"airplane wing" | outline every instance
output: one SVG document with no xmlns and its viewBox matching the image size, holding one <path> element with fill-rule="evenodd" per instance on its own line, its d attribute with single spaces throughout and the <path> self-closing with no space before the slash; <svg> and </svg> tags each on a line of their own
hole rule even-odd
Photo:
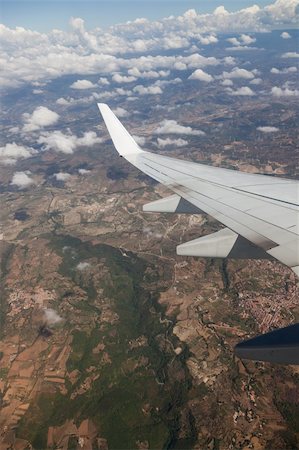
<svg viewBox="0 0 299 450">
<path fill-rule="evenodd" d="M 140 170 L 172 190 L 175 194 L 167 198 L 152 202 L 144 206 L 143 211 L 189 213 L 208 213 L 226 227 L 215 233 L 191 241 L 177 246 L 178 255 L 243 258 L 274 258 L 288 266 L 299 276 L 299 185 L 298 181 L 262 175 L 251 174 L 194 163 L 156 154 L 142 150 L 106 104 L 99 103 L 98 105 L 115 147 L 119 154 Z"/>
</svg>

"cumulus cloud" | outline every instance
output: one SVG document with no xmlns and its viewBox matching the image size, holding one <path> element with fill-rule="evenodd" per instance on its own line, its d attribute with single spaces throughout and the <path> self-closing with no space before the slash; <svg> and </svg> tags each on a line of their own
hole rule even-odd
<svg viewBox="0 0 299 450">
<path fill-rule="evenodd" d="M 46 107 L 40 106 L 34 110 L 32 114 L 26 113 L 23 114 L 23 119 L 25 123 L 23 127 L 23 132 L 30 132 L 39 130 L 42 128 L 55 124 L 59 120 L 59 115 L 55 112 Z"/>
<path fill-rule="evenodd" d="M 270 72 L 273 74 L 283 74 L 296 73 L 297 71 L 297 67 L 293 66 L 286 68 L 283 69 L 271 68 Z"/>
<path fill-rule="evenodd" d="M 98 137 L 96 133 L 92 131 L 88 132 L 85 132 L 83 136 L 79 137 L 73 134 L 69 133 L 64 133 L 60 131 L 54 131 L 52 132 L 47 132 L 41 135 L 38 140 L 38 143 L 43 144 L 44 150 L 53 150 L 57 152 L 61 152 L 67 154 L 72 154 L 78 147 L 83 146 L 92 146 L 103 141 Z"/>
<path fill-rule="evenodd" d="M 224 71 L 222 75 L 223 78 L 226 79 L 235 79 L 239 78 L 248 79 L 252 79 L 256 76 L 255 75 L 253 72 L 242 68 L 236 67 L 230 72 Z"/>
<path fill-rule="evenodd" d="M 52 175 L 56 178 L 57 181 L 65 181 L 71 177 L 71 174 L 63 172 L 59 172 Z"/>
<path fill-rule="evenodd" d="M 228 89 L 229 94 L 233 96 L 254 96 L 255 94 L 253 90 L 249 87 L 248 86 L 244 86 L 235 90 L 233 90 L 229 88 Z"/>
<path fill-rule="evenodd" d="M 252 85 L 257 85 L 261 84 L 263 80 L 260 78 L 255 78 L 253 79 L 248 83 Z"/>
<path fill-rule="evenodd" d="M 54 325 L 62 321 L 63 320 L 55 310 L 51 308 L 45 308 L 44 310 L 45 322 L 49 325 Z"/>
<path fill-rule="evenodd" d="M 4 146 L 0 148 L 0 163 L 7 165 L 11 164 L 15 164 L 18 159 L 28 158 L 34 153 L 33 149 L 25 146 L 19 145 L 14 142 L 10 143 L 8 143 Z"/>
<path fill-rule="evenodd" d="M 122 118 L 122 117 L 126 117 L 128 115 L 128 111 L 121 107 L 116 107 L 118 108 L 114 109 L 114 114 L 115 112 L 116 116 Z"/>
<path fill-rule="evenodd" d="M 98 81 L 98 84 L 104 86 L 110 85 L 110 83 L 106 77 L 100 77 Z"/>
<path fill-rule="evenodd" d="M 284 39 L 290 39 L 291 37 L 291 35 L 287 32 L 283 32 L 279 35 Z"/>
<path fill-rule="evenodd" d="M 145 145 L 146 141 L 145 137 L 142 136 L 132 135 L 133 139 L 135 140 L 137 144 L 141 146 Z"/>
<path fill-rule="evenodd" d="M 283 58 L 299 58 L 299 53 L 297 52 L 287 52 L 283 54 L 282 57 Z"/>
<path fill-rule="evenodd" d="M 141 95 L 154 95 L 161 94 L 163 93 L 162 89 L 158 86 L 154 85 L 145 87 L 146 86 L 138 85 L 133 88 L 133 92 L 135 92 Z"/>
<path fill-rule="evenodd" d="M 299 95 L 299 90 L 295 89 L 296 90 L 292 90 L 286 87 L 287 88 L 282 88 L 275 86 L 271 88 L 271 91 L 272 95 L 276 97 L 298 97 Z"/>
<path fill-rule="evenodd" d="M 92 171 L 87 169 L 81 168 L 80 169 L 79 167 L 78 172 L 80 175 L 85 175 L 90 173 Z"/>
<path fill-rule="evenodd" d="M 90 264 L 87 262 L 81 262 L 76 266 L 77 270 L 81 271 L 85 270 L 90 267 Z"/>
<path fill-rule="evenodd" d="M 253 32 L 269 31 L 271 29 L 290 28 L 296 24 L 298 0 L 277 0 L 271 4 L 261 8 L 256 5 L 231 12 L 220 6 L 212 14 L 201 14 L 192 9 L 177 17 L 173 16 L 153 21 L 142 19 L 113 26 L 104 31 L 99 28 L 86 30 L 84 20 L 80 18 L 71 18 L 69 31 L 53 30 L 48 33 L 41 33 L 20 27 L 13 29 L 0 24 L 0 37 L 3 51 L 1 63 L 6 68 L 1 77 L 2 86 L 14 87 L 26 83 L 33 83 L 50 80 L 68 74 L 76 74 L 83 76 L 100 74 L 104 78 L 112 73 L 122 73 L 135 66 L 141 71 L 154 71 L 173 68 L 175 63 L 179 63 L 177 70 L 183 70 L 183 64 L 189 65 L 182 56 L 169 55 L 166 61 L 157 53 L 166 49 L 185 48 L 192 51 L 198 51 L 190 44 L 196 41 L 203 45 L 212 44 L 217 40 L 216 33 L 239 33 L 231 45 L 235 51 L 252 49 Z M 194 70 L 205 66 L 195 65 Z M 138 52 L 143 54 L 138 57 Z"/>
<path fill-rule="evenodd" d="M 159 148 L 163 148 L 167 146 L 178 147 L 183 147 L 187 145 L 188 145 L 188 141 L 185 140 L 180 138 L 179 139 L 175 139 L 167 138 L 166 139 L 158 138 L 157 140 L 157 144 Z"/>
<path fill-rule="evenodd" d="M 136 77 L 132 76 L 124 76 L 117 73 L 112 76 L 112 80 L 117 83 L 130 83 L 134 81 L 136 81 Z"/>
<path fill-rule="evenodd" d="M 95 84 L 88 80 L 82 79 L 80 79 L 70 85 L 70 87 L 74 89 L 81 90 L 89 89 L 97 87 L 96 84 Z"/>
<path fill-rule="evenodd" d="M 32 184 L 34 184 L 34 180 L 28 176 L 26 172 L 16 172 L 13 176 L 11 183 L 13 185 L 15 185 L 19 187 L 20 188 L 24 188 L 29 186 Z"/>
<path fill-rule="evenodd" d="M 257 130 L 262 132 L 265 133 L 271 133 L 279 131 L 280 130 L 276 127 L 272 126 L 261 126 L 257 127 Z"/>
<path fill-rule="evenodd" d="M 210 83 L 209 82 L 213 81 L 213 77 L 209 74 L 205 72 L 201 69 L 196 69 L 188 78 L 188 79 L 193 80 L 197 80 L 206 82 Z"/>
<path fill-rule="evenodd" d="M 184 126 L 179 124 L 174 120 L 169 120 L 165 119 L 161 124 L 154 132 L 156 134 L 175 134 L 196 135 L 203 135 L 206 134 L 202 131 L 193 129 L 189 126 Z"/>
</svg>

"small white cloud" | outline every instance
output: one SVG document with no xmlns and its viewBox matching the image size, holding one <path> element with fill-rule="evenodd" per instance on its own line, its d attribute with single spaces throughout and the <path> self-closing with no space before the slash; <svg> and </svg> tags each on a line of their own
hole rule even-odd
<svg viewBox="0 0 299 450">
<path fill-rule="evenodd" d="M 290 39 L 291 37 L 291 35 L 287 32 L 283 32 L 279 35 L 284 39 Z"/>
<path fill-rule="evenodd" d="M 230 79 L 225 79 L 220 83 L 224 86 L 233 86 L 233 81 Z"/>
<path fill-rule="evenodd" d="M 136 81 L 137 78 L 133 76 L 123 76 L 117 73 L 112 76 L 112 80 L 117 83 L 130 83 L 134 81 Z"/>
<path fill-rule="evenodd" d="M 276 127 L 272 126 L 261 126 L 257 127 L 257 130 L 262 132 L 265 133 L 271 133 L 279 131 L 280 130 Z"/>
<path fill-rule="evenodd" d="M 128 115 L 128 111 L 121 107 L 116 107 L 118 108 L 114 109 L 114 114 L 115 112 L 116 116 L 122 118 L 122 117 L 126 117 Z"/>
<path fill-rule="evenodd" d="M 196 69 L 188 78 L 188 79 L 193 80 L 197 80 L 206 82 L 210 83 L 209 82 L 213 81 L 213 77 L 209 74 L 205 72 L 201 69 Z"/>
<path fill-rule="evenodd" d="M 193 129 L 189 126 L 184 126 L 179 124 L 174 120 L 169 120 L 165 119 L 161 124 L 154 132 L 156 134 L 175 134 L 196 135 L 202 135 L 206 134 L 202 131 Z"/>
<path fill-rule="evenodd" d="M 137 144 L 141 146 L 145 145 L 146 141 L 145 137 L 142 136 L 132 135 L 133 139 L 135 140 Z"/>
<path fill-rule="evenodd" d="M 34 93 L 36 95 L 44 93 L 43 92 L 43 90 L 39 89 L 33 89 L 32 93 L 33 91 L 33 95 Z"/>
<path fill-rule="evenodd" d="M 110 85 L 110 83 L 107 78 L 103 77 L 100 77 L 98 81 L 98 84 L 101 85 L 105 86 L 106 85 Z"/>
<path fill-rule="evenodd" d="M 245 86 L 233 91 L 234 90 L 229 90 L 230 95 L 235 96 L 254 96 L 255 94 L 250 87 L 246 86 Z"/>
<path fill-rule="evenodd" d="M 145 87 L 141 85 L 138 85 L 133 88 L 133 92 L 136 92 L 141 95 L 156 95 L 161 94 L 163 93 L 162 89 L 158 86 L 153 85 L 151 86 Z"/>
<path fill-rule="evenodd" d="M 60 173 L 55 173 L 53 176 L 57 179 L 55 180 L 61 181 L 65 181 L 71 177 L 71 174 L 63 172 L 58 172 Z"/>
<path fill-rule="evenodd" d="M 252 43 L 256 42 L 256 38 L 251 37 L 250 35 L 242 34 L 240 38 L 240 39 L 244 45 L 245 44 L 248 45 Z"/>
<path fill-rule="evenodd" d="M 81 271 L 86 270 L 89 266 L 90 268 L 90 264 L 87 262 L 81 262 L 76 266 L 77 270 Z"/>
<path fill-rule="evenodd" d="M 27 187 L 32 184 L 34 184 L 34 180 L 28 176 L 25 172 L 16 172 L 13 176 L 11 183 L 13 185 L 15 185 L 19 187 L 19 188 L 23 188 Z"/>
<path fill-rule="evenodd" d="M 240 41 L 235 37 L 231 37 L 233 38 L 227 38 L 226 41 L 235 46 L 237 46 L 241 45 Z"/>
<path fill-rule="evenodd" d="M 96 88 L 97 86 L 97 85 L 88 80 L 82 79 L 80 80 L 78 80 L 70 85 L 71 88 L 79 90 L 83 90 L 87 89 Z"/>
<path fill-rule="evenodd" d="M 263 80 L 260 78 L 255 78 L 249 82 L 249 84 L 254 85 L 259 85 L 261 84 Z"/>
<path fill-rule="evenodd" d="M 38 138 L 38 143 L 43 144 L 45 150 L 53 150 L 57 152 L 61 152 L 67 154 L 72 154 L 77 147 L 82 146 L 92 146 L 98 143 L 102 143 L 102 139 L 98 137 L 96 133 L 92 131 L 88 132 L 85 132 L 83 136 L 79 137 L 70 133 L 66 134 L 59 131 L 53 131 L 44 133 Z"/>
<path fill-rule="evenodd" d="M 157 140 L 157 144 L 159 148 L 163 148 L 167 146 L 178 147 L 183 147 L 187 145 L 188 145 L 188 141 L 180 138 L 178 139 L 174 139 L 168 138 L 164 139 L 158 138 Z"/>
<path fill-rule="evenodd" d="M 293 66 L 286 68 L 283 69 L 271 68 L 270 72 L 273 74 L 283 74 L 296 73 L 297 71 L 297 67 Z"/>
<path fill-rule="evenodd" d="M 14 142 L 12 143 L 8 143 L 4 146 L 0 148 L 0 162 L 4 164 L 12 164 L 16 163 L 17 160 L 23 158 L 28 158 L 35 152 L 32 148 L 21 146 Z"/>
<path fill-rule="evenodd" d="M 81 175 L 85 175 L 90 173 L 92 171 L 87 169 L 81 168 L 79 170 L 78 168 L 78 173 Z"/>
<path fill-rule="evenodd" d="M 223 78 L 226 79 L 235 79 L 239 78 L 246 79 L 253 79 L 255 76 L 254 72 L 249 70 L 237 67 L 236 67 L 230 72 L 228 72 L 224 71 L 222 75 Z"/>
<path fill-rule="evenodd" d="M 26 113 L 23 114 L 23 118 L 25 123 L 23 127 L 23 131 L 26 132 L 36 131 L 47 126 L 55 124 L 59 120 L 59 115 L 55 112 L 46 107 L 40 106 L 34 110 L 32 114 Z"/>
<path fill-rule="evenodd" d="M 282 57 L 283 58 L 299 58 L 299 53 L 297 52 L 287 52 L 283 54 Z"/>
<path fill-rule="evenodd" d="M 45 320 L 48 325 L 54 325 L 62 321 L 63 320 L 54 309 L 50 308 L 45 308 L 44 311 Z"/>
<path fill-rule="evenodd" d="M 271 89 L 271 91 L 272 95 L 276 97 L 298 97 L 299 95 L 299 90 L 295 89 L 296 90 L 292 90 L 288 88 L 281 88 L 276 86 Z"/>
</svg>

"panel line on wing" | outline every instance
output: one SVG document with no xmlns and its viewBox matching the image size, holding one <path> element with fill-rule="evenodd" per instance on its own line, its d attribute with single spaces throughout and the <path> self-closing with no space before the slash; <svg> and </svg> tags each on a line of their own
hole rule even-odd
<svg viewBox="0 0 299 450">
<path fill-rule="evenodd" d="M 291 202 L 289 202 L 264 195 L 251 192 L 247 191 L 243 189 L 232 186 L 227 186 L 220 183 L 208 180 L 205 179 L 194 175 L 193 174 L 184 172 L 173 167 L 169 167 L 159 162 L 159 165 L 169 170 L 172 170 L 177 172 L 183 175 L 194 178 L 194 179 L 220 187 L 228 191 L 237 191 L 243 194 L 244 193 L 251 197 L 252 196 L 253 198 L 258 197 L 265 198 L 269 200 L 271 200 L 282 207 L 288 208 L 288 206 L 284 206 L 282 203 L 296 207 L 296 211 L 299 206 L 299 204 Z M 142 158 L 145 159 L 155 164 L 156 163 L 149 158 L 145 156 Z M 154 170 L 158 170 L 156 169 L 155 169 L 152 167 Z M 164 172 L 159 171 L 162 173 Z"/>
</svg>

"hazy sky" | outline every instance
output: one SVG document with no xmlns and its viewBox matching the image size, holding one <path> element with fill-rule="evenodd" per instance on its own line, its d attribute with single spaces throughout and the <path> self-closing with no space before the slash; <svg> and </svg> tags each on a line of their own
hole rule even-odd
<svg viewBox="0 0 299 450">
<path fill-rule="evenodd" d="M 273 3 L 271 0 L 161 0 L 95 0 L 91 1 L 73 0 L 30 0 L 2 0 L 0 6 L 1 10 L 1 22 L 10 27 L 20 26 L 40 31 L 48 31 L 54 28 L 67 29 L 70 17 L 80 17 L 86 20 L 86 28 L 102 27 L 106 27 L 110 25 L 136 19 L 138 17 L 143 17 L 151 19 L 159 19 L 171 15 L 177 16 L 189 9 L 194 8 L 197 12 L 204 13 L 212 12 L 218 6 L 222 5 L 229 11 L 233 11 L 257 4 L 261 7 Z"/>
</svg>

